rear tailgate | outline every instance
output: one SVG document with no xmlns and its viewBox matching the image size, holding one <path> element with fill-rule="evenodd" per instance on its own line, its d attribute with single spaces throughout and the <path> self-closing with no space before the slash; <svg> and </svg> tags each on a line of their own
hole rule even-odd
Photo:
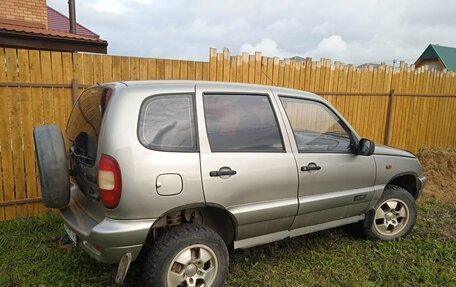
<svg viewBox="0 0 456 287">
<path fill-rule="evenodd" d="M 72 195 L 72 200 L 91 218 L 97 222 L 101 221 L 105 216 L 105 210 L 99 198 L 98 179 L 98 161 L 100 156 L 98 153 L 98 143 L 103 117 L 112 93 L 112 89 L 102 86 L 87 89 L 81 94 L 74 106 L 68 121 L 66 129 L 66 136 L 71 145 L 70 149 L 70 153 L 72 172 L 72 181 L 73 185 L 71 189 Z"/>
<path fill-rule="evenodd" d="M 101 202 L 102 201 L 91 199 L 84 195 L 76 183 L 72 182 L 71 187 L 71 196 L 73 201 L 77 204 L 81 211 L 82 211 L 95 222 L 101 222 L 105 217 L 105 210 Z"/>
</svg>

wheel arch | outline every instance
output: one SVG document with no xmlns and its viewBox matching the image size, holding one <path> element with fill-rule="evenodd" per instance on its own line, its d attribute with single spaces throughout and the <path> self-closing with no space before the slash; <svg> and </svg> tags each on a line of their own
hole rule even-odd
<svg viewBox="0 0 456 287">
<path fill-rule="evenodd" d="M 184 223 L 195 223 L 207 226 L 219 234 L 226 244 L 228 246 L 232 245 L 237 235 L 237 221 L 233 214 L 222 206 L 214 203 L 196 203 L 198 204 L 193 204 L 177 207 L 165 212 L 160 216 L 158 218 L 151 227 L 147 238 L 147 242 L 153 242 L 161 233 L 174 226 Z"/>
<path fill-rule="evenodd" d="M 385 187 L 389 185 L 395 185 L 403 188 L 406 190 L 416 199 L 419 194 L 419 187 L 417 181 L 418 176 L 416 173 L 412 172 L 405 172 L 396 175 L 388 181 L 388 182 Z"/>
</svg>

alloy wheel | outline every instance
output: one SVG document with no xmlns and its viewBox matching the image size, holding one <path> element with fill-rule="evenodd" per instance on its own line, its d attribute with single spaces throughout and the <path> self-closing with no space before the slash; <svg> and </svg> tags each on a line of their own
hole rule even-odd
<svg viewBox="0 0 456 287">
<path fill-rule="evenodd" d="M 396 199 L 389 199 L 380 204 L 376 211 L 375 216 L 374 223 L 374 227 L 376 231 L 383 235 L 388 236 L 393 236 L 397 234 L 403 230 L 407 223 L 409 218 L 409 211 L 408 207 L 402 200 Z"/>
<path fill-rule="evenodd" d="M 218 269 L 218 264 L 216 256 L 212 249 L 205 245 L 198 244 L 187 247 L 178 253 L 173 259 L 168 270 L 167 279 L 168 287 L 182 287 L 186 286 L 191 287 L 198 287 L 211 286 L 215 279 Z"/>
</svg>

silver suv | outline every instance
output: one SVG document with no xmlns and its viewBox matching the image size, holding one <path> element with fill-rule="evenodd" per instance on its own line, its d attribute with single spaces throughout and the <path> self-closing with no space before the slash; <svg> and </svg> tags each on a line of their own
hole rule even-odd
<svg viewBox="0 0 456 287">
<path fill-rule="evenodd" d="M 143 280 L 147 286 L 222 286 L 228 271 L 229 249 L 245 248 L 361 221 L 365 234 L 371 239 L 392 240 L 407 235 L 415 224 L 417 213 L 416 202 L 426 182 L 420 163 L 412 153 L 384 146 L 375 146 L 372 141 L 360 138 L 347 121 L 324 99 L 312 93 L 276 87 L 242 84 L 194 81 L 137 81 L 109 83 L 93 87 L 84 91 L 74 106 L 66 128 L 67 151 L 60 129 L 54 125 L 37 126 L 34 131 L 36 151 L 43 200 L 47 207 L 59 208 L 69 238 L 98 261 L 119 264 L 116 281 L 122 283 L 130 264 L 140 253 L 144 260 Z"/>
</svg>

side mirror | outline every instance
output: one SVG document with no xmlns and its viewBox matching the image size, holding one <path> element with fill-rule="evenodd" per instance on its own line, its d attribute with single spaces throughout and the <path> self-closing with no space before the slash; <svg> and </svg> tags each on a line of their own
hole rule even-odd
<svg viewBox="0 0 456 287">
<path fill-rule="evenodd" d="M 375 144 L 373 141 L 364 138 L 360 140 L 357 147 L 357 153 L 358 155 L 369 156 L 373 154 L 375 150 Z"/>
</svg>

